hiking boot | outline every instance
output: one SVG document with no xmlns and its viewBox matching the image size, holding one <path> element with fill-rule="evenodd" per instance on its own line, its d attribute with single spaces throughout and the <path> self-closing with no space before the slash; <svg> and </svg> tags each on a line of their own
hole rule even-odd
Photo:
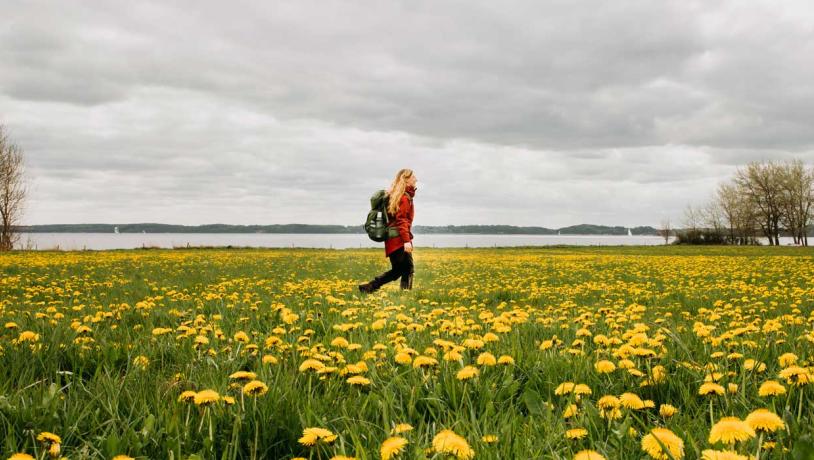
<svg viewBox="0 0 814 460">
<path fill-rule="evenodd" d="M 402 276 L 400 286 L 402 290 L 410 290 L 412 289 L 413 279 L 413 275 L 412 273 L 407 275 Z"/>
<path fill-rule="evenodd" d="M 364 283 L 358 285 L 358 288 L 361 293 L 370 294 L 368 293 L 372 293 L 377 289 L 371 284 L 373 283 Z"/>
</svg>

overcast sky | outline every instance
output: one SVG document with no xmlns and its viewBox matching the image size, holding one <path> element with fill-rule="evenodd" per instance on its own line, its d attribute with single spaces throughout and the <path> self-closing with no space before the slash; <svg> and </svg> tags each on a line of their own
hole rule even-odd
<svg viewBox="0 0 814 460">
<path fill-rule="evenodd" d="M 0 0 L 0 122 L 25 151 L 31 187 L 24 223 L 149 222 L 184 224 L 362 223 L 372 191 L 387 186 L 398 169 L 409 166 L 419 175 L 415 224 L 504 224 L 558 227 L 582 223 L 631 226 L 656 225 L 666 216 L 679 221 L 685 205 L 705 203 L 719 182 L 749 160 L 798 158 L 814 163 L 814 1 L 796 1 L 493 1 L 240 1 L 148 2 Z"/>
</svg>

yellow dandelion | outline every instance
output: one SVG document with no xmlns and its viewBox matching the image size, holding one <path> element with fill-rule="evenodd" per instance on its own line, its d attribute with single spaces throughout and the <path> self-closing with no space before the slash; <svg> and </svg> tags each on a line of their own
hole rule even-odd
<svg viewBox="0 0 814 460">
<path fill-rule="evenodd" d="M 338 436 L 326 429 L 317 427 L 313 427 L 309 428 L 304 428 L 302 437 L 297 441 L 302 445 L 310 447 L 315 445 L 319 442 L 326 444 L 330 444 L 337 439 Z"/>
<path fill-rule="evenodd" d="M 346 381 L 348 384 L 358 386 L 367 386 L 371 384 L 370 380 L 362 376 L 357 375 L 349 378 Z"/>
<path fill-rule="evenodd" d="M 725 391 L 724 387 L 716 383 L 712 382 L 704 382 L 700 387 L 698 391 L 698 395 L 724 395 Z"/>
<path fill-rule="evenodd" d="M 720 442 L 731 445 L 739 441 L 745 441 L 751 438 L 755 437 L 755 432 L 750 425 L 736 417 L 725 417 L 715 423 L 711 429 L 708 440 L 710 444 L 714 444 Z"/>
<path fill-rule="evenodd" d="M 574 460 L 607 460 L 604 456 L 597 452 L 593 450 L 584 450 L 577 452 L 573 459 Z"/>
<path fill-rule="evenodd" d="M 306 359 L 299 367 L 299 372 L 305 372 L 309 370 L 319 371 L 325 367 L 325 364 L 318 360 L 314 359 Z"/>
<path fill-rule="evenodd" d="M 745 421 L 751 428 L 757 432 L 772 433 L 780 429 L 784 429 L 785 425 L 780 417 L 767 409 L 757 409 L 749 414 L 745 419 Z"/>
<path fill-rule="evenodd" d="M 53 433 L 49 432 L 42 432 L 35 438 L 39 441 L 43 443 L 50 443 L 61 444 L 61 438 L 57 435 Z"/>
<path fill-rule="evenodd" d="M 616 396 L 610 395 L 605 395 L 600 398 L 597 402 L 597 406 L 602 409 L 609 409 L 618 408 L 621 404 L 620 400 Z"/>
<path fill-rule="evenodd" d="M 763 397 L 770 396 L 777 396 L 782 395 L 786 393 L 786 388 L 782 384 L 778 382 L 773 380 L 769 380 L 762 383 L 760 387 L 758 392 L 759 396 Z"/>
<path fill-rule="evenodd" d="M 432 442 L 432 446 L 435 452 L 439 454 L 449 454 L 454 456 L 460 460 L 472 459 L 475 455 L 474 451 L 469 445 L 465 439 L 451 430 L 445 429 L 435 435 Z"/>
<path fill-rule="evenodd" d="M 571 393 L 576 385 L 575 383 L 571 382 L 564 382 L 559 385 L 555 388 L 554 393 L 556 395 L 565 395 Z"/>
<path fill-rule="evenodd" d="M 665 428 L 655 428 L 642 438 L 641 443 L 642 450 L 646 452 L 651 458 L 658 460 L 678 460 L 684 457 L 684 444 L 682 439 L 677 436 L 671 431 Z"/>
<path fill-rule="evenodd" d="M 256 379 L 257 375 L 255 372 L 247 371 L 238 371 L 229 375 L 229 379 L 234 380 L 243 380 L 247 381 L 251 380 Z"/>
<path fill-rule="evenodd" d="M 268 386 L 264 382 L 257 380 L 252 380 L 244 385 L 242 389 L 243 394 L 254 396 L 259 396 L 265 394 L 268 390 Z"/>
<path fill-rule="evenodd" d="M 514 358 L 508 355 L 503 355 L 498 358 L 498 364 L 503 365 L 511 365 L 515 364 L 515 362 Z"/>
<path fill-rule="evenodd" d="M 594 363 L 594 367 L 597 373 L 604 374 L 611 373 L 616 370 L 616 365 L 612 362 L 608 360 L 601 360 Z"/>
<path fill-rule="evenodd" d="M 669 404 L 661 404 L 659 409 L 659 413 L 663 418 L 667 418 L 671 417 L 677 413 L 678 409 L 675 407 Z"/>
<path fill-rule="evenodd" d="M 28 454 L 24 453 L 14 453 L 7 459 L 10 460 L 34 460 L 36 459 L 32 456 Z"/>
<path fill-rule="evenodd" d="M 206 389 L 196 393 L 193 399 L 195 405 L 202 406 L 206 406 L 216 402 L 220 399 L 220 395 L 215 391 L 210 389 Z"/>
<path fill-rule="evenodd" d="M 406 439 L 402 437 L 390 437 L 383 442 L 380 449 L 380 453 L 383 460 L 389 460 L 393 458 L 404 451 L 408 443 Z"/>
<path fill-rule="evenodd" d="M 619 397 L 620 405 L 623 407 L 630 409 L 636 410 L 640 410 L 645 408 L 645 404 L 639 396 L 633 393 L 628 392 L 623 394 Z"/>
<path fill-rule="evenodd" d="M 188 390 L 183 392 L 179 395 L 178 400 L 180 402 L 190 402 L 194 401 L 194 399 L 197 393 L 196 392 L 191 390 Z"/>
<path fill-rule="evenodd" d="M 588 435 L 588 431 L 583 428 L 573 428 L 575 429 L 570 429 L 565 432 L 566 438 L 571 440 L 578 439 L 582 439 Z"/>
<path fill-rule="evenodd" d="M 481 441 L 487 444 L 494 444 L 498 442 L 498 437 L 495 435 L 491 434 L 487 434 L 487 435 L 482 436 Z"/>
<path fill-rule="evenodd" d="M 412 364 L 414 368 L 419 368 L 432 367 L 438 365 L 438 361 L 434 358 L 426 356 L 417 356 L 414 360 Z"/>
<path fill-rule="evenodd" d="M 483 352 L 478 356 L 476 361 L 478 365 L 483 366 L 495 366 L 497 363 L 495 356 L 488 352 Z"/>
<path fill-rule="evenodd" d="M 720 451 L 708 449 L 702 451 L 701 460 L 749 460 L 749 457 L 740 454 L 734 451 Z"/>
<path fill-rule="evenodd" d="M 398 434 L 408 432 L 413 430 L 413 426 L 409 424 L 405 423 L 400 423 L 395 426 L 391 431 L 392 434 Z"/>
<path fill-rule="evenodd" d="M 466 380 L 471 379 L 479 375 L 479 371 L 476 367 L 472 366 L 466 366 L 459 370 L 456 375 L 457 379 L 462 381 Z"/>
</svg>

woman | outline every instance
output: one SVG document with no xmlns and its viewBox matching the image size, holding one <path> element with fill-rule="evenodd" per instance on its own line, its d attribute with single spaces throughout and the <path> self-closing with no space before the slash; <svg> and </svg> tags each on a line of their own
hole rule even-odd
<svg viewBox="0 0 814 460">
<path fill-rule="evenodd" d="M 401 290 L 412 289 L 412 284 L 414 269 L 412 255 L 413 249 L 411 228 L 414 215 L 413 198 L 415 194 L 417 179 L 413 171 L 409 169 L 402 169 L 397 174 L 389 189 L 387 190 L 388 200 L 386 212 L 389 220 L 388 226 L 394 226 L 398 231 L 398 236 L 390 238 L 385 241 L 385 254 L 390 259 L 391 269 L 367 283 L 358 285 L 359 290 L 364 293 L 371 293 L 379 289 L 383 285 L 401 277 Z"/>
</svg>

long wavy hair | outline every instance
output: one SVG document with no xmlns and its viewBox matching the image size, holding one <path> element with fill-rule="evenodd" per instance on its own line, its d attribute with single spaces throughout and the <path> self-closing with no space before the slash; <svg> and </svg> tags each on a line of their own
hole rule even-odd
<svg viewBox="0 0 814 460">
<path fill-rule="evenodd" d="M 390 186 L 387 190 L 387 193 L 389 197 L 387 209 L 388 214 L 395 215 L 399 208 L 400 200 L 404 194 L 407 186 L 406 181 L 415 173 L 410 169 L 402 169 L 399 170 Z"/>
</svg>

